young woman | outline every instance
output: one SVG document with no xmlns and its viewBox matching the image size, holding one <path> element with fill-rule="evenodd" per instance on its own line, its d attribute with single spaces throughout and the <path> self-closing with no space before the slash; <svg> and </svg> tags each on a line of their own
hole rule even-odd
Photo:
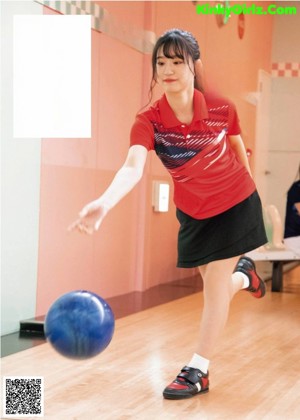
<svg viewBox="0 0 300 420">
<path fill-rule="evenodd" d="M 261 203 L 251 176 L 244 145 L 240 135 L 240 129 L 235 108 L 231 102 L 201 92 L 201 63 L 198 43 L 189 32 L 172 28 L 158 39 L 153 52 L 153 76 L 151 88 L 157 83 L 162 86 L 165 95 L 145 112 L 138 114 L 131 131 L 131 144 L 126 161 L 108 188 L 99 198 L 85 206 L 80 213 L 79 218 L 72 227 L 84 233 L 92 233 L 97 230 L 110 209 L 118 203 L 141 179 L 148 151 L 154 149 L 174 180 L 174 200 L 180 225 L 178 240 L 178 267 L 199 267 L 204 283 L 204 305 L 199 336 L 194 355 L 174 380 L 163 391 L 164 398 L 183 399 L 209 390 L 208 367 L 216 342 L 226 323 L 231 299 L 241 289 L 248 290 L 256 299 L 265 295 L 265 285 L 257 275 L 253 261 L 241 255 L 267 242 L 263 225 Z"/>
</svg>

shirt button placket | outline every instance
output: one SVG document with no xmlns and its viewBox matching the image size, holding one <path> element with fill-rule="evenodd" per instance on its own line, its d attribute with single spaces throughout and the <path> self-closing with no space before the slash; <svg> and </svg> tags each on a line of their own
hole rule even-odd
<svg viewBox="0 0 300 420">
<path fill-rule="evenodd" d="M 187 143 L 188 139 L 192 136 L 189 134 L 188 133 L 188 129 L 187 125 L 183 124 L 182 123 L 181 127 L 185 143 L 186 147 L 186 149 L 188 149 L 188 145 Z"/>
<path fill-rule="evenodd" d="M 189 143 L 188 143 L 191 136 L 192 135 L 188 134 L 186 136 L 186 149 L 189 150 Z"/>
<path fill-rule="evenodd" d="M 183 124 L 179 127 L 181 127 L 181 130 L 183 137 L 184 142 L 186 143 L 187 137 L 187 128 L 185 124 Z"/>
</svg>

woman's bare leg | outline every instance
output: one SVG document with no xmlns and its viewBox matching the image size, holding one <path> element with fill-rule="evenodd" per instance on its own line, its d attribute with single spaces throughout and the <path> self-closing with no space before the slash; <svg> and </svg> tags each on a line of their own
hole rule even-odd
<svg viewBox="0 0 300 420">
<path fill-rule="evenodd" d="M 198 267 L 203 278 L 204 288 L 203 292 L 204 296 L 204 304 L 200 328 L 199 338 L 196 349 L 196 353 L 208 359 L 212 357 L 216 343 L 225 326 L 228 316 L 230 303 L 233 296 L 242 288 L 243 280 L 237 276 L 231 276 L 239 257 L 231 258 L 212 262 L 204 266 Z"/>
</svg>

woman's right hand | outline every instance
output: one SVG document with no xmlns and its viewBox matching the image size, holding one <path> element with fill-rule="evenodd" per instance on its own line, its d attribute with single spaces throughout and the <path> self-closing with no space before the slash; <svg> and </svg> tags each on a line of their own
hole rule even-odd
<svg viewBox="0 0 300 420">
<path fill-rule="evenodd" d="M 76 230 L 81 233 L 92 234 L 98 230 L 104 218 L 110 209 L 102 203 L 100 199 L 96 199 L 83 207 L 79 214 L 79 218 L 72 224 L 68 228 L 69 231 Z"/>
<path fill-rule="evenodd" d="M 79 218 L 67 229 L 70 231 L 75 229 L 82 233 L 92 234 L 99 229 L 99 227 L 107 213 L 112 208 L 135 186 L 142 176 L 148 151 L 145 146 L 135 145 L 130 147 L 125 163 L 116 174 L 112 182 L 105 192 L 97 199 L 86 205 L 79 213 Z"/>
</svg>

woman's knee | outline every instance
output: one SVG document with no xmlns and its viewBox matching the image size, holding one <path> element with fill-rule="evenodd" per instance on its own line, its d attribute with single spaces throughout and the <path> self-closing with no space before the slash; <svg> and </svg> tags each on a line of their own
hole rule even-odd
<svg viewBox="0 0 300 420">
<path fill-rule="evenodd" d="M 199 267 L 199 269 L 203 279 L 204 289 L 214 290 L 215 288 L 226 289 L 231 282 L 231 278 L 234 268 L 235 267 L 239 257 L 236 257 L 228 259 L 220 260 L 211 262 L 204 266 Z"/>
</svg>

